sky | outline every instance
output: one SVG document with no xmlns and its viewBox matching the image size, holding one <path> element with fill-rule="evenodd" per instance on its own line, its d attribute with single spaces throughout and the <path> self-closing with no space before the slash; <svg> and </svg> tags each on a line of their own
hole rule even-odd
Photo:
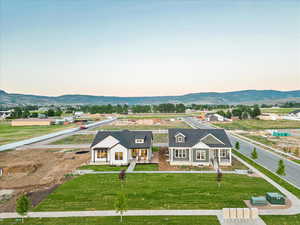
<svg viewBox="0 0 300 225">
<path fill-rule="evenodd" d="M 143 96 L 176 95 L 199 92 L 222 92 L 249 89 L 300 90 L 300 0 L 294 0 L 170 0 L 116 0 L 112 1 L 90 0 L 0 0 L 0 88 L 6 92 L 55 96 L 66 94 L 81 94 L 115 96 Z"/>
</svg>

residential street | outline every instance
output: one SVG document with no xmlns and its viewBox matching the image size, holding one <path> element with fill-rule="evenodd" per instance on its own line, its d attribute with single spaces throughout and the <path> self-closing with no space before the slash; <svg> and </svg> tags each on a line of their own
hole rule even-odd
<svg viewBox="0 0 300 225">
<path fill-rule="evenodd" d="M 300 189 L 300 165 L 292 162 L 278 155 L 246 141 L 231 135 L 227 132 L 230 139 L 232 143 L 233 146 L 237 140 L 238 141 L 240 142 L 240 152 L 247 156 L 251 156 L 251 152 L 252 152 L 254 147 L 256 147 L 258 155 L 258 159 L 254 160 L 258 163 L 264 166 L 268 169 L 274 172 L 276 172 L 278 165 L 278 160 L 283 159 L 286 166 L 286 176 L 281 176 L 289 182 L 299 187 Z M 205 123 L 204 123 L 195 118 L 187 117 L 189 118 L 184 118 L 184 120 L 195 128 L 215 128 Z"/>
</svg>

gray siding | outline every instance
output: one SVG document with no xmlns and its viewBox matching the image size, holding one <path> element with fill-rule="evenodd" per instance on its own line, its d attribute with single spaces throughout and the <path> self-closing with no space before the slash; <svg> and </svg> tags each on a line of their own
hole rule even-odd
<svg viewBox="0 0 300 225">
<path fill-rule="evenodd" d="M 209 162 L 209 149 L 192 149 L 192 161 L 195 162 Z M 202 150 L 206 151 L 206 159 L 204 160 L 196 160 L 196 151 L 198 150 Z"/>
<path fill-rule="evenodd" d="M 189 161 L 189 149 L 186 149 L 186 157 L 184 158 L 176 158 L 175 155 L 175 149 L 172 150 L 173 161 Z"/>
</svg>

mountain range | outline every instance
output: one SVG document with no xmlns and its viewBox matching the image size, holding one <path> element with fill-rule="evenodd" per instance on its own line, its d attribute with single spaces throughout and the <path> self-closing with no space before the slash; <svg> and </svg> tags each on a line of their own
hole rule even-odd
<svg viewBox="0 0 300 225">
<path fill-rule="evenodd" d="M 63 95 L 55 97 L 51 96 L 46 96 L 22 94 L 18 94 L 8 93 L 3 90 L 0 90 L 0 105 L 48 105 L 52 104 L 56 105 L 71 104 L 73 105 L 78 104 L 93 104 L 97 105 L 110 104 L 127 104 L 131 105 L 136 104 L 157 104 L 164 103 L 205 104 L 252 104 L 259 103 L 257 104 L 268 103 L 283 103 L 289 101 L 293 101 L 300 102 L 300 90 L 289 91 L 267 90 L 246 90 L 227 92 L 203 92 L 174 96 L 127 97 L 105 96 L 81 95 L 73 94 L 75 95 Z"/>
</svg>

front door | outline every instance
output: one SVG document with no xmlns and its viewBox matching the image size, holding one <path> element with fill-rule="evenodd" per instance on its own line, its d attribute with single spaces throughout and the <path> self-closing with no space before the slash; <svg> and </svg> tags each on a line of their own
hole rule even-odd
<svg viewBox="0 0 300 225">
<path fill-rule="evenodd" d="M 147 150 L 146 149 L 142 149 L 140 150 L 141 160 L 147 160 Z"/>
</svg>

